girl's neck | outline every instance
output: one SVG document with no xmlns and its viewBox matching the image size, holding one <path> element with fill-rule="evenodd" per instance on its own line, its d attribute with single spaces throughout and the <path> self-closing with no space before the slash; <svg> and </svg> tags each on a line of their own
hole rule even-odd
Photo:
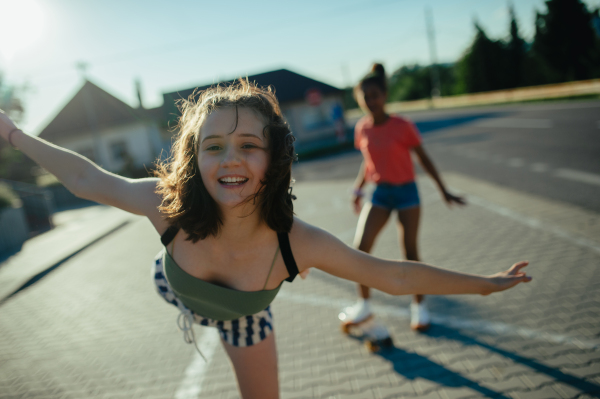
<svg viewBox="0 0 600 399">
<path fill-rule="evenodd" d="M 237 209 L 233 209 L 228 212 L 226 211 L 222 212 L 223 221 L 218 238 L 227 241 L 234 241 L 239 243 L 246 241 L 251 237 L 255 237 L 263 231 L 269 230 L 268 225 L 260 218 L 260 209 L 256 208 L 253 212 L 247 207 L 242 206 Z"/>
<path fill-rule="evenodd" d="M 373 119 L 373 123 L 376 125 L 380 125 L 384 123 L 389 119 L 389 115 L 383 111 L 379 113 L 372 113 L 371 116 Z"/>
</svg>

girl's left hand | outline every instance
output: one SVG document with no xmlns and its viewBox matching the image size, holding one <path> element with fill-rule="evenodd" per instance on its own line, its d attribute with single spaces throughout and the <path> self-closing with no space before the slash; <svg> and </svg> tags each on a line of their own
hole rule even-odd
<svg viewBox="0 0 600 399">
<path fill-rule="evenodd" d="M 509 270 L 489 276 L 489 279 L 492 284 L 489 291 L 484 292 L 482 295 L 488 295 L 492 293 L 506 290 L 522 282 L 526 283 L 532 280 L 532 276 L 527 276 L 525 272 L 521 271 L 521 269 L 528 265 L 529 261 L 522 261 L 514 264 Z"/>
<path fill-rule="evenodd" d="M 465 201 L 464 197 L 458 196 L 456 196 L 446 191 L 443 192 L 444 199 L 449 206 L 450 204 L 450 206 L 454 203 L 455 203 L 462 206 L 462 205 L 466 205 L 466 201 Z"/>
</svg>

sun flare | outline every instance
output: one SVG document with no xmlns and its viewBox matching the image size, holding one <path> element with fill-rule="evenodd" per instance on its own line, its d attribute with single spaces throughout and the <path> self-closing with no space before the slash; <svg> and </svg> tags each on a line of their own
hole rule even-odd
<svg viewBox="0 0 600 399">
<path fill-rule="evenodd" d="M 25 50 L 39 39 L 43 31 L 44 16 L 40 4 L 33 0 L 0 0 L 0 13 L 3 17 L 3 21 L 0 24 L 0 37 L 2 41 L 0 45 L 0 56 L 8 63 L 18 53 Z"/>
</svg>

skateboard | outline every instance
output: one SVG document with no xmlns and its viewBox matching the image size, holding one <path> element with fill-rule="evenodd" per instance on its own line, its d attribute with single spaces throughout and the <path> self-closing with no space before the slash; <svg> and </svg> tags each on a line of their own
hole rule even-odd
<svg viewBox="0 0 600 399">
<path fill-rule="evenodd" d="M 370 315 L 366 318 L 358 322 L 351 321 L 347 321 L 348 317 L 345 311 L 342 311 L 337 317 L 342 321 L 341 330 L 344 334 L 363 340 L 368 350 L 373 353 L 380 351 L 382 349 L 393 347 L 393 341 L 386 327 L 376 321 L 373 315 Z"/>
</svg>

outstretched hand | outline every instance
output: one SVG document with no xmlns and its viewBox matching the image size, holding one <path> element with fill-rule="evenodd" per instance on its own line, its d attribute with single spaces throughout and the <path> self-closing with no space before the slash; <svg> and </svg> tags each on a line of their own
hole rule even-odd
<svg viewBox="0 0 600 399">
<path fill-rule="evenodd" d="M 506 271 L 489 276 L 489 278 L 492 283 L 492 289 L 488 292 L 484 292 L 483 295 L 488 295 L 494 292 L 502 291 L 510 288 L 522 282 L 526 283 L 532 280 L 532 276 L 527 276 L 525 272 L 521 271 L 521 269 L 528 265 L 529 261 L 522 261 L 514 264 Z"/>
<path fill-rule="evenodd" d="M 466 205 L 466 201 L 464 197 L 458 196 L 456 196 L 452 194 L 447 191 L 444 191 L 443 194 L 444 199 L 447 204 L 447 205 L 451 206 L 455 203 L 462 206 Z"/>
</svg>

